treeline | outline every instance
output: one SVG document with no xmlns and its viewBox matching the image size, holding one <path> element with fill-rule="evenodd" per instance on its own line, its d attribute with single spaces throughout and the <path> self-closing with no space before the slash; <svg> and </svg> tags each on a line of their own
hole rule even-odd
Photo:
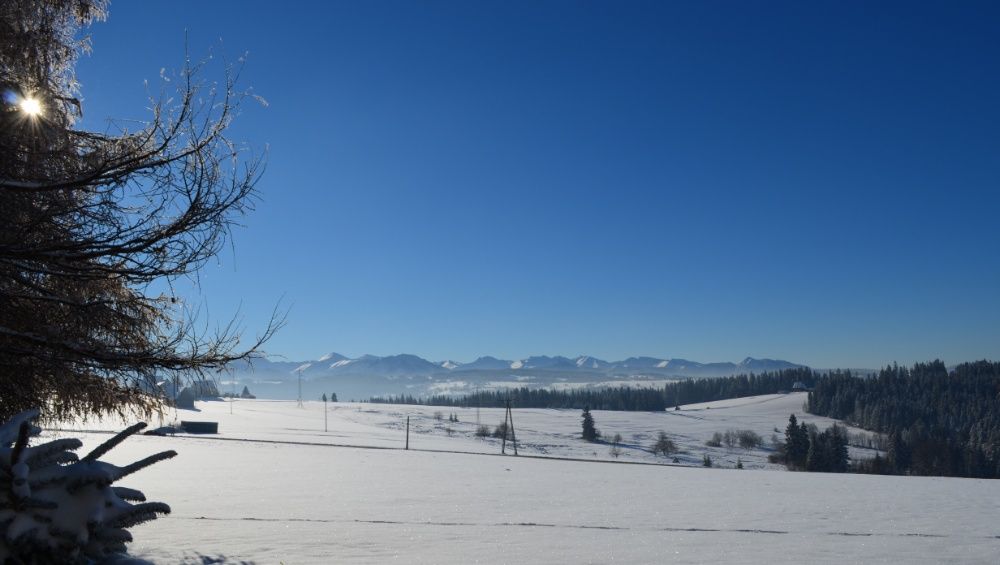
<svg viewBox="0 0 1000 565">
<path fill-rule="evenodd" d="M 648 388 L 630 387 L 614 387 L 598 389 L 584 389 L 556 390 L 524 387 L 480 392 L 460 397 L 444 395 L 417 398 L 411 395 L 388 396 L 372 398 L 369 402 L 380 403 L 468 407 L 504 407 L 509 399 L 515 408 L 546 408 L 612 410 L 623 411 L 659 411 L 682 404 L 689 404 L 790 391 L 797 381 L 811 387 L 819 376 L 807 367 L 772 372 L 716 378 L 699 378 L 668 383 L 663 387 Z"/>
<path fill-rule="evenodd" d="M 919 363 L 910 368 L 895 366 L 886 367 L 870 378 L 857 378 L 841 374 L 832 374 L 816 381 L 808 402 L 809 413 L 843 420 L 859 427 L 885 434 L 889 440 L 887 457 L 858 463 L 858 470 L 880 473 L 1000 478 L 1000 363 L 984 361 L 960 364 L 951 373 L 940 360 L 929 363 Z"/>
</svg>

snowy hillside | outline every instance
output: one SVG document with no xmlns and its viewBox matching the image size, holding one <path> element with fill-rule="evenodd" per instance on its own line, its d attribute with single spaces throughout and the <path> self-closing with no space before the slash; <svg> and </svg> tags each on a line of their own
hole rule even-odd
<svg viewBox="0 0 1000 565">
<path fill-rule="evenodd" d="M 111 454 L 127 462 L 167 447 L 181 454 L 136 476 L 133 482 L 154 499 L 169 501 L 175 513 L 152 524 L 136 528 L 132 553 L 157 562 L 173 563 L 200 555 L 235 563 L 245 560 L 261 563 L 381 563 L 396 559 L 411 563 L 664 563 L 834 563 L 857 562 L 930 563 L 989 563 L 1000 551 L 995 521 L 1000 481 L 794 473 L 768 468 L 765 451 L 704 447 L 714 431 L 749 428 L 769 438 L 774 427 L 783 428 L 791 411 L 801 415 L 802 394 L 764 396 L 691 406 L 660 413 L 594 411 L 595 422 L 605 435 L 622 434 L 625 447 L 617 464 L 606 445 L 580 441 L 580 412 L 572 410 L 514 410 L 521 457 L 499 457 L 499 440 L 475 438 L 476 408 L 465 409 L 340 403 L 327 405 L 328 432 L 324 432 L 324 404 L 271 401 L 203 402 L 196 411 L 179 411 L 179 419 L 219 421 L 218 436 L 137 437 Z M 681 449 L 679 466 L 639 464 L 669 461 L 645 451 L 658 430 L 666 431 Z M 502 421 L 502 410 L 481 409 L 480 422 L 492 425 Z M 402 451 L 406 416 L 410 416 L 410 451 Z M 699 467 L 705 452 L 726 469 Z M 112 421 L 77 425 L 87 429 L 116 429 Z M 108 437 L 98 433 L 85 433 L 86 448 Z M 739 457 L 748 470 L 730 469 Z M 829 420 L 803 417 L 825 428 Z M 450 413 L 458 414 L 459 423 L 448 423 Z"/>
</svg>

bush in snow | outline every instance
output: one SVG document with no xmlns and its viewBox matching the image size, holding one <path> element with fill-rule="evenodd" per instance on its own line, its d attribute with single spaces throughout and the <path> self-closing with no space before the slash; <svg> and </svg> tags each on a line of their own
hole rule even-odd
<svg viewBox="0 0 1000 565">
<path fill-rule="evenodd" d="M 704 445 L 711 447 L 721 447 L 723 440 L 722 434 L 718 432 L 714 432 L 712 438 L 706 441 Z"/>
<path fill-rule="evenodd" d="M 503 423 L 497 425 L 493 432 L 493 437 L 499 439 L 512 439 L 511 431 L 507 423 L 503 421 Z"/>
<path fill-rule="evenodd" d="M 669 438 L 665 432 L 660 431 L 656 441 L 652 447 L 651 450 L 653 454 L 660 454 L 667 456 L 678 451 L 676 444 Z"/>
<path fill-rule="evenodd" d="M 126 550 L 125 544 L 133 540 L 128 528 L 170 512 L 169 505 L 157 502 L 146 502 L 142 491 L 112 485 L 120 479 L 159 461 L 176 456 L 176 451 L 165 451 L 123 467 L 97 460 L 129 436 L 141 430 L 146 424 L 136 424 L 116 435 L 82 458 L 71 452 L 83 446 L 77 438 L 64 438 L 33 446 L 28 445 L 29 438 L 38 435 L 41 430 L 30 423 L 40 415 L 38 409 L 20 413 L 0 428 L 0 563 L 88 563 L 102 560 Z"/>
</svg>

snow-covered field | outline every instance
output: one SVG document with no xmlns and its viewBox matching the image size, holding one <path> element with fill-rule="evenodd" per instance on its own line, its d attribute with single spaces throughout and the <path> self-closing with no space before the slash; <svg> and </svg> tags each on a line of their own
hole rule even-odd
<svg viewBox="0 0 1000 565">
<path fill-rule="evenodd" d="M 218 436 L 134 437 L 104 457 L 113 462 L 128 462 L 164 449 L 176 449 L 180 456 L 142 471 L 124 483 L 172 506 L 172 515 L 136 528 L 131 553 L 159 563 L 202 562 L 202 556 L 228 563 L 381 563 L 392 561 L 411 563 L 845 563 L 997 563 L 1000 552 L 1000 481 L 794 473 L 776 470 L 766 462 L 767 451 L 704 447 L 714 431 L 752 429 L 769 441 L 775 427 L 782 431 L 791 412 L 801 417 L 802 394 L 764 396 L 688 406 L 660 413 L 594 411 L 595 422 L 605 436 L 621 433 L 624 445 L 618 462 L 659 463 L 671 461 L 647 452 L 658 430 L 666 431 L 681 449 L 678 466 L 615 463 L 607 445 L 580 441 L 580 412 L 573 410 L 514 410 L 520 458 L 499 456 L 499 440 L 475 438 L 476 410 L 368 404 L 329 404 L 327 433 L 322 402 L 266 401 L 198 402 L 198 411 L 180 411 L 178 419 L 219 421 Z M 479 421 L 492 427 L 503 420 L 502 409 L 481 409 Z M 116 430 L 117 422 L 92 422 L 75 426 L 90 430 Z M 108 436 L 102 433 L 76 433 L 89 448 Z M 705 452 L 727 469 L 700 467 Z M 410 417 L 410 451 L 403 451 L 406 416 Z M 824 429 L 831 421 L 804 416 Z M 747 470 L 730 469 L 739 457 Z M 446 421 L 450 412 L 458 415 L 458 424 Z"/>
</svg>

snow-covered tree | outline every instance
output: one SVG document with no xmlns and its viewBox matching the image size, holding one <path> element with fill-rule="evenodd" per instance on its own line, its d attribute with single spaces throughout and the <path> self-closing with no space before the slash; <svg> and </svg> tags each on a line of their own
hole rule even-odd
<svg viewBox="0 0 1000 565">
<path fill-rule="evenodd" d="M 77 438 L 62 438 L 32 446 L 28 442 L 41 431 L 30 422 L 38 417 L 39 410 L 31 410 L 16 416 L 0 428 L 0 560 L 4 563 L 98 563 L 114 554 L 123 553 L 132 537 L 127 529 L 170 512 L 169 506 L 159 502 L 146 502 L 143 493 L 134 489 L 113 485 L 123 478 L 150 465 L 177 455 L 172 451 L 162 452 L 125 466 L 118 466 L 99 460 L 103 455 L 130 436 L 143 428 L 146 424 L 137 424 L 112 437 L 81 459 L 73 452 L 83 445 Z"/>
</svg>

